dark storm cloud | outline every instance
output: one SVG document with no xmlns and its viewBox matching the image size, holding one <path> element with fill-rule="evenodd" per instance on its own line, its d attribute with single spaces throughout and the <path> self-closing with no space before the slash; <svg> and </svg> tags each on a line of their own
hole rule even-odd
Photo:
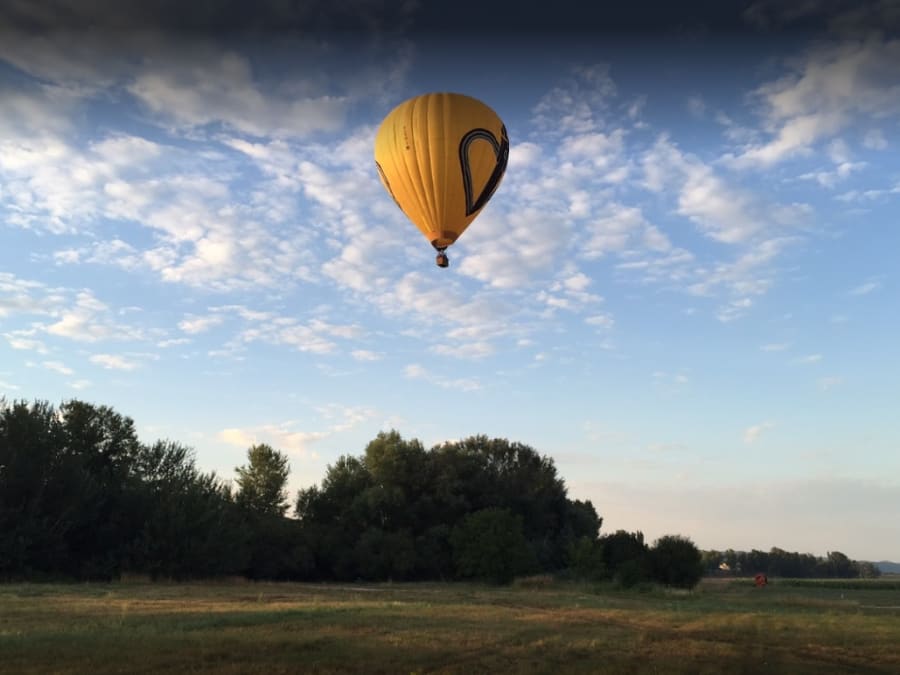
<svg viewBox="0 0 900 675">
<path fill-rule="evenodd" d="M 120 0 L 0 0 L 0 28 L 39 33 L 59 31 L 93 32 L 152 31 L 201 35 L 216 34 L 326 33 L 336 31 L 394 32 L 408 27 L 411 14 L 417 6 L 417 0 Z"/>
<path fill-rule="evenodd" d="M 611 3 L 590 2 L 580 0 L 127 0 L 0 0 L 0 27 L 37 32 L 59 30 L 125 31 L 142 30 L 195 34 L 244 34 L 358 32 L 395 33 L 402 32 L 470 34 L 501 36 L 526 33 L 641 34 L 679 34 L 718 35 L 803 32 L 842 29 L 869 29 L 898 26 L 900 4 L 893 0 L 694 0 L 686 3 L 669 0 L 634 0 Z"/>
<path fill-rule="evenodd" d="M 630 34 L 753 34 L 757 32 L 803 32 L 830 29 L 871 29 L 898 26 L 900 6 L 895 0 L 709 0 L 686 2 L 666 0 L 635 0 L 612 3 L 586 2 L 582 0 L 526 0 L 493 2 L 486 0 L 9 0 L 0 0 L 0 27 L 37 32 L 60 30 L 124 31 L 145 30 L 192 34 L 227 33 L 252 34 L 285 33 L 371 32 L 388 33 L 404 32 L 503 35 L 537 32 L 543 33 Z"/>
<path fill-rule="evenodd" d="M 827 32 L 844 35 L 878 31 L 889 34 L 896 34 L 900 28 L 900 4 L 895 0 L 755 0 L 743 11 L 743 17 L 750 26 L 765 32 Z"/>
</svg>

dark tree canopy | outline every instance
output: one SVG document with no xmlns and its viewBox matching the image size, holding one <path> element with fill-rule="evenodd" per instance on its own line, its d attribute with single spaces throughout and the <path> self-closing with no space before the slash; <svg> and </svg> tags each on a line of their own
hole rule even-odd
<svg viewBox="0 0 900 675">
<path fill-rule="evenodd" d="M 197 468 L 193 450 L 172 440 L 141 443 L 132 420 L 109 407 L 75 400 L 60 404 L 0 400 L 0 579 L 113 579 L 128 573 L 166 580 L 238 575 L 253 579 L 340 580 L 473 579 L 505 582 L 522 573 L 557 573 L 584 580 L 610 579 L 626 587 L 645 581 L 691 587 L 702 572 L 723 573 L 721 567 L 740 573 L 764 572 L 772 576 L 877 576 L 878 569 L 835 551 L 822 558 L 780 550 L 701 554 L 688 538 L 663 536 L 649 549 L 641 532 L 620 531 L 600 537 L 601 519 L 590 501 L 571 500 L 551 458 L 522 443 L 480 435 L 426 449 L 418 439 L 404 439 L 397 430 L 377 434 L 358 457 L 347 453 L 328 466 L 321 483 L 297 492 L 293 518 L 286 515 L 287 456 L 268 445 L 250 446 L 246 465 L 236 469 L 236 487 Z"/>
<path fill-rule="evenodd" d="M 344 456 L 328 468 L 321 485 L 299 491 L 296 503 L 296 515 L 316 536 L 316 558 L 322 570 L 330 570 L 337 579 L 370 578 L 377 573 L 395 578 L 446 578 L 456 576 L 483 576 L 483 569 L 471 563 L 473 552 L 460 556 L 459 528 L 475 513 L 502 513 L 520 528 L 524 549 L 513 556 L 516 561 L 527 560 L 529 569 L 553 571 L 568 566 L 573 542 L 583 536 L 596 538 L 601 521 L 590 502 L 571 501 L 551 459 L 523 444 L 479 435 L 426 450 L 418 440 L 406 440 L 396 431 L 380 432 L 367 446 L 363 457 Z M 520 561 L 504 569 L 521 569 Z"/>
<path fill-rule="evenodd" d="M 700 551 L 690 539 L 682 536 L 674 535 L 660 537 L 650 550 L 650 563 L 652 570 L 653 578 L 657 581 L 668 586 L 687 588 L 694 588 L 703 576 L 702 556 Z"/>
<path fill-rule="evenodd" d="M 237 502 L 251 512 L 262 515 L 282 515 L 288 510 L 286 486 L 290 470 L 287 456 L 266 444 L 257 444 L 250 447 L 247 452 L 248 465 L 236 468 L 236 482 L 238 486 Z"/>
</svg>

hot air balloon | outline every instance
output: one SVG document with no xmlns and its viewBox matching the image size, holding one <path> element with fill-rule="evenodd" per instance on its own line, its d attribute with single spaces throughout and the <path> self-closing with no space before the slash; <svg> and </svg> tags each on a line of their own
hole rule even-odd
<svg viewBox="0 0 900 675">
<path fill-rule="evenodd" d="M 375 161 L 382 183 L 400 208 L 437 251 L 436 263 L 440 268 L 450 265 L 445 250 L 453 244 L 480 212 L 496 190 L 505 172 L 510 148 L 505 125 L 495 112 L 483 102 L 462 94 L 444 92 L 419 95 L 400 104 L 385 117 L 376 134 L 374 151 Z"/>
</svg>

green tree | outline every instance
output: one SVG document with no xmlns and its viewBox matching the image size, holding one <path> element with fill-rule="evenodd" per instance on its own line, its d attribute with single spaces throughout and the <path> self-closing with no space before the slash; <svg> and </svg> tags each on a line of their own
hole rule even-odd
<svg viewBox="0 0 900 675">
<path fill-rule="evenodd" d="M 881 571 L 876 565 L 871 562 L 865 561 L 861 561 L 856 564 L 859 578 L 877 578 L 881 576 Z"/>
<path fill-rule="evenodd" d="M 350 455 L 343 455 L 332 465 L 328 465 L 320 487 L 315 485 L 298 491 L 295 512 L 306 533 L 317 573 L 322 577 L 351 580 L 359 576 L 355 547 L 361 536 L 373 522 L 374 517 L 366 499 L 367 490 L 373 485 L 372 477 L 362 460 Z"/>
<path fill-rule="evenodd" d="M 570 562 L 571 569 L 576 578 L 593 581 L 602 579 L 607 574 L 603 558 L 603 547 L 599 539 L 582 536 L 571 545 Z"/>
<path fill-rule="evenodd" d="M 213 474 L 203 474 L 196 469 L 193 450 L 174 442 L 159 441 L 142 449 L 135 467 L 142 479 L 139 496 L 143 521 L 132 544 L 129 566 L 132 570 L 149 574 L 154 578 L 186 579 L 239 573 L 245 566 L 248 555 L 248 538 L 226 486 Z"/>
<path fill-rule="evenodd" d="M 250 447 L 247 453 L 248 465 L 236 468 L 237 477 L 235 481 L 239 488 L 237 503 L 249 511 L 259 515 L 284 515 L 288 507 L 286 486 L 290 469 L 287 456 L 266 444 L 257 444 Z"/>
<path fill-rule="evenodd" d="M 71 471 L 72 463 L 64 457 L 61 425 L 55 409 L 46 402 L 28 403 L 24 401 L 9 402 L 0 398 L 0 578 L 26 577 L 36 574 L 55 572 L 68 553 L 66 537 L 76 514 L 73 507 L 80 492 L 78 482 L 81 475 Z"/>
<path fill-rule="evenodd" d="M 850 578 L 858 575 L 858 571 L 854 569 L 853 563 L 844 553 L 837 551 L 832 551 L 827 553 L 827 557 L 823 562 L 824 571 L 826 576 L 833 578 Z"/>
<path fill-rule="evenodd" d="M 724 560 L 722 552 L 715 550 L 707 550 L 702 551 L 701 558 L 704 571 L 705 574 L 715 574 L 720 573 L 720 566 Z"/>
<path fill-rule="evenodd" d="M 622 586 L 629 587 L 638 583 L 648 576 L 648 548 L 644 541 L 644 537 L 642 532 L 631 533 L 624 530 L 617 530 L 616 532 L 602 537 L 603 555 L 608 575 L 613 576 Z"/>
<path fill-rule="evenodd" d="M 558 475 L 552 458 L 540 454 L 531 446 L 501 438 L 489 438 L 483 435 L 469 437 L 457 443 L 443 445 L 444 452 L 450 449 L 457 459 L 475 458 L 476 462 L 477 479 L 472 485 L 463 488 L 469 508 L 467 512 L 490 507 L 505 508 L 522 518 L 524 535 L 536 556 L 541 568 L 547 570 L 563 569 L 568 561 L 568 547 L 572 540 L 572 529 L 569 522 L 571 510 L 564 483 Z M 575 521 L 580 523 L 585 513 L 582 508 L 576 507 Z"/>
<path fill-rule="evenodd" d="M 591 501 L 569 500 L 567 506 L 567 520 L 572 533 L 572 537 L 576 540 L 586 536 L 590 539 L 597 539 L 602 523 L 602 518 L 599 517 Z"/>
<path fill-rule="evenodd" d="M 83 578 L 112 579 L 120 573 L 135 533 L 140 526 L 143 516 L 136 496 L 140 478 L 134 467 L 141 448 L 133 420 L 120 414 L 108 406 L 98 406 L 77 400 L 63 402 L 57 412 L 62 434 L 61 461 L 67 465 L 66 482 L 73 496 L 68 502 L 68 525 L 66 539 L 68 555 L 60 561 L 68 573 Z"/>
<path fill-rule="evenodd" d="M 524 536 L 522 518 L 509 509 L 487 508 L 468 515 L 451 531 L 451 543 L 457 571 L 461 577 L 482 579 L 501 584 L 509 583 L 517 575 L 533 571 L 535 563 L 532 552 Z"/>
<path fill-rule="evenodd" d="M 413 539 L 407 531 L 387 531 L 373 527 L 364 532 L 357 543 L 355 550 L 359 575 L 366 580 L 405 580 L 414 569 L 416 557 Z"/>
<path fill-rule="evenodd" d="M 693 588 L 701 580 L 703 573 L 702 555 L 699 549 L 689 538 L 678 535 L 667 535 L 658 539 L 650 550 L 650 563 L 654 579 L 659 582 L 668 586 L 683 588 Z"/>
</svg>

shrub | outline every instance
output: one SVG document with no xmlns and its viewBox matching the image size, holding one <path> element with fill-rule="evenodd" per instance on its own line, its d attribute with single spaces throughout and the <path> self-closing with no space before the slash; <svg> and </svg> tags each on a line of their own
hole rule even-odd
<svg viewBox="0 0 900 675">
<path fill-rule="evenodd" d="M 702 555 L 699 549 L 690 539 L 677 535 L 669 535 L 660 538 L 654 544 L 650 551 L 650 562 L 653 578 L 657 581 L 668 586 L 683 588 L 692 588 L 697 585 L 703 575 Z"/>
</svg>

